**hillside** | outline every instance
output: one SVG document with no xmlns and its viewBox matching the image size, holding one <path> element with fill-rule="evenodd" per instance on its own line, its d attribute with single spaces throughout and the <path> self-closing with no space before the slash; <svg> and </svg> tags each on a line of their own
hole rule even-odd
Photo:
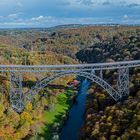
<svg viewBox="0 0 140 140">
<path fill-rule="evenodd" d="M 0 30 L 0 64 L 34 65 L 61 64 L 91 63 L 130 60 L 140 60 L 140 27 L 138 26 L 91 26 L 86 27 L 74 28 L 73 29 L 65 28 L 60 28 L 51 31 L 39 29 L 17 30 Z M 81 130 L 82 133 L 79 139 L 84 140 L 132 140 L 140 140 L 140 103 L 140 73 L 139 69 L 134 69 L 129 71 L 131 76 L 130 83 L 130 97 L 126 100 L 117 104 L 100 88 L 96 84 L 91 84 L 88 96 L 85 117 L 85 123 Z M 43 117 L 45 109 L 43 108 L 51 103 L 43 96 L 39 96 L 48 92 L 54 96 L 67 90 L 65 89 L 56 89 L 48 88 L 35 98 L 35 106 L 33 103 L 29 103 L 21 114 L 16 113 L 11 107 L 9 103 L 9 73 L 0 73 L 0 135 L 0 139 L 8 140 L 28 139 L 37 133 L 39 128 L 43 127 L 46 121 Z M 25 73 L 23 76 L 24 83 L 35 83 L 40 77 L 40 75 Z M 67 88 L 67 83 L 71 82 L 75 77 L 69 76 L 52 83 L 59 86 L 63 85 Z M 115 70 L 110 73 L 107 70 L 104 74 L 105 78 L 111 75 L 115 78 L 109 78 L 110 84 L 115 84 L 116 72 Z M 29 87 L 24 86 L 24 90 L 28 90 L 31 85 L 27 86 Z M 45 72 L 42 76 L 46 76 Z"/>
</svg>

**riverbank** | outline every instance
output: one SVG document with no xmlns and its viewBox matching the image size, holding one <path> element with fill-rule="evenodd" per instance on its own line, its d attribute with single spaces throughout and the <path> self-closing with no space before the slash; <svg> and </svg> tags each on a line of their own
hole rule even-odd
<svg viewBox="0 0 140 140">
<path fill-rule="evenodd" d="M 56 98 L 56 101 L 54 105 L 54 110 L 49 110 L 45 111 L 43 118 L 44 118 L 45 126 L 41 131 L 41 133 L 35 138 L 41 140 L 46 140 L 59 139 L 59 134 L 60 130 L 62 127 L 64 123 L 67 119 L 67 115 L 70 108 L 73 103 L 74 97 L 75 99 L 77 95 L 76 90 L 72 89 L 71 89 L 69 90 L 68 90 L 64 93 L 59 94 Z"/>
<path fill-rule="evenodd" d="M 114 102 L 113 99 L 104 92 L 102 90 L 98 89 L 93 85 L 90 88 L 89 93 L 87 97 L 87 101 L 85 117 L 85 123 L 81 130 L 82 136 L 81 134 L 80 140 L 86 140 L 84 139 L 93 140 L 133 140 L 140 140 L 140 88 L 135 87 L 131 87 L 130 90 L 130 96 L 125 100 L 121 102 Z M 133 92 L 131 92 L 132 90 L 133 88 Z"/>
<path fill-rule="evenodd" d="M 84 117 L 87 92 L 90 82 L 86 80 L 83 80 L 80 85 L 80 86 L 75 89 L 74 88 L 68 89 L 65 90 L 65 92 L 54 96 L 55 100 L 51 99 L 52 100 L 45 108 L 46 110 L 44 114 L 43 119 L 45 123 L 43 128 L 40 129 L 40 132 L 32 139 L 41 140 L 77 140 L 80 135 L 80 130 L 84 122 Z"/>
</svg>

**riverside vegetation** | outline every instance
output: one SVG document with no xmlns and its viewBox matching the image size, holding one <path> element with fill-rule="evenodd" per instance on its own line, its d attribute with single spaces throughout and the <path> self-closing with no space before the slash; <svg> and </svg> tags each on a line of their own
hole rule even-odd
<svg viewBox="0 0 140 140">
<path fill-rule="evenodd" d="M 140 27 L 136 26 L 115 26 L 111 27 L 107 26 L 91 26 L 87 27 L 71 28 L 63 29 L 55 28 L 50 30 L 44 29 L 0 30 L 0 64 L 21 64 L 25 65 L 58 64 L 92 63 L 99 62 L 110 62 L 128 60 L 140 60 Z M 10 106 L 9 101 L 9 73 L 0 73 L 0 138 L 5 140 L 30 139 L 47 136 L 45 138 L 49 140 L 52 136 L 47 127 L 50 123 L 53 126 L 57 126 L 60 119 L 59 117 L 64 117 L 65 119 L 65 113 L 69 106 L 69 94 L 65 94 L 74 92 L 67 90 L 67 83 L 69 83 L 76 77 L 68 76 L 60 79 L 53 82 L 50 86 L 45 88 L 40 94 L 36 96 L 32 102 L 27 104 L 24 111 L 20 114 L 16 113 Z M 84 140 L 140 140 L 140 73 L 139 69 L 130 70 L 131 77 L 130 82 L 130 96 L 126 100 L 116 104 L 100 87 L 95 84 L 91 84 L 88 95 L 85 116 L 85 123 L 81 129 L 81 134 L 79 139 Z M 25 91 L 35 83 L 40 77 L 40 75 L 26 73 L 23 75 L 24 91 Z M 104 77 L 108 79 L 110 83 L 115 85 L 116 71 L 109 71 L 104 72 Z M 62 113 L 55 122 L 55 119 L 60 112 Z M 61 99 L 65 99 L 62 106 Z M 55 131 L 59 127 L 56 127 Z M 48 110 L 48 108 L 53 110 Z"/>
</svg>

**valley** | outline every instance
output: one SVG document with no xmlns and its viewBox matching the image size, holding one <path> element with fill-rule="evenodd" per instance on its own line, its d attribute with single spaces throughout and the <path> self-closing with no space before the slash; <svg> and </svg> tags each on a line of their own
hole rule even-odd
<svg viewBox="0 0 140 140">
<path fill-rule="evenodd" d="M 140 140 L 140 69 L 137 67 L 129 69 L 130 81 L 129 86 L 130 92 L 129 97 L 119 102 L 115 102 L 107 93 L 106 91 L 97 84 L 88 80 L 91 83 L 86 87 L 82 84 L 84 80 L 81 76 L 72 75 L 65 76 L 56 80 L 51 83 L 37 94 L 32 101 L 27 104 L 22 113 L 17 113 L 10 105 L 9 99 L 10 83 L 10 74 L 7 72 L 0 72 L 0 139 L 5 140 L 16 140 L 20 139 L 27 140 L 32 140 L 36 139 L 43 140 L 78 140 Z M 112 26 L 92 26 L 72 25 L 69 27 L 65 26 L 47 29 L 43 28 L 35 29 L 6 29 L 0 30 L 0 65 L 23 65 L 27 66 L 34 65 L 55 65 L 82 64 L 105 63 L 124 61 L 140 60 L 140 26 L 121 26 L 116 25 Z M 23 94 L 31 88 L 38 81 L 54 73 L 32 73 L 24 72 L 22 76 L 23 78 L 22 85 L 23 83 Z M 103 70 L 103 76 L 104 80 L 111 84 L 114 89 L 117 89 L 116 85 L 117 81 L 116 80 L 118 75 L 116 70 Z M 69 130 L 74 138 L 66 138 Z M 81 89 L 87 90 L 79 93 L 78 91 Z M 75 84 L 74 81 L 78 81 L 79 82 Z M 73 102 L 78 102 L 77 105 Z M 83 100 L 78 98 L 84 98 Z M 76 122 L 79 123 L 77 126 Z"/>
</svg>

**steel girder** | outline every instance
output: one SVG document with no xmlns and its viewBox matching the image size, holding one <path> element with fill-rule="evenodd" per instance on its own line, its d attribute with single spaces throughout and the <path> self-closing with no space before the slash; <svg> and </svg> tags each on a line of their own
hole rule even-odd
<svg viewBox="0 0 140 140">
<path fill-rule="evenodd" d="M 10 72 L 10 101 L 12 106 L 17 112 L 21 112 L 24 108 L 27 103 L 32 100 L 32 98 L 51 82 L 56 79 L 65 76 L 65 75 L 74 74 L 85 77 L 85 78 L 89 79 L 94 82 L 101 86 L 104 90 L 106 90 L 109 95 L 116 101 L 117 101 L 129 95 L 129 68 L 132 67 L 139 67 L 140 65 L 140 60 L 136 60 L 138 61 L 128 61 L 122 62 L 104 63 L 90 64 L 62 65 L 58 65 L 38 66 L 22 66 L 10 65 L 8 66 L 4 65 L 0 65 L 0 71 L 6 72 Z M 31 88 L 27 93 L 23 94 L 22 89 L 22 81 L 21 76 L 22 72 L 31 72 L 29 73 L 35 72 L 39 73 L 44 72 L 51 72 L 55 73 L 53 74 L 49 77 L 47 77 L 36 83 L 36 85 Z M 103 70 L 111 70 L 113 69 L 118 69 L 118 73 L 117 90 L 116 90 L 109 84 L 104 80 L 103 79 Z M 99 74 L 99 76 L 97 76 L 96 70 Z"/>
<path fill-rule="evenodd" d="M 36 85 L 32 87 L 29 91 L 24 94 L 24 96 L 20 96 L 20 99 L 18 96 L 16 99 L 16 103 L 14 103 L 14 107 L 12 104 L 12 107 L 18 111 L 19 112 L 21 112 L 26 104 L 32 100 L 35 95 L 36 95 L 51 82 L 54 81 L 54 80 L 67 75 L 72 74 L 76 74 L 76 75 L 84 77 L 96 83 L 102 87 L 115 101 L 119 101 L 121 97 L 119 93 L 114 89 L 112 88 L 113 87 L 101 78 L 90 72 L 78 71 L 66 71 L 68 72 L 64 72 L 56 73 L 49 77 L 47 77 L 36 83 Z M 18 93 L 23 95 L 21 91 L 19 93 Z M 12 100 L 14 99 L 12 98 L 11 98 Z M 13 104 L 13 100 L 12 103 Z"/>
<path fill-rule="evenodd" d="M 81 64 L 65 65 L 0 65 L 0 72 L 33 72 L 31 73 L 36 72 L 66 72 L 68 70 L 82 70 L 80 69 L 89 70 L 101 70 L 114 69 L 125 68 L 136 67 L 140 67 L 140 60 L 136 60 L 134 61 L 125 61 L 119 62 L 103 63 L 86 64 Z"/>
</svg>

